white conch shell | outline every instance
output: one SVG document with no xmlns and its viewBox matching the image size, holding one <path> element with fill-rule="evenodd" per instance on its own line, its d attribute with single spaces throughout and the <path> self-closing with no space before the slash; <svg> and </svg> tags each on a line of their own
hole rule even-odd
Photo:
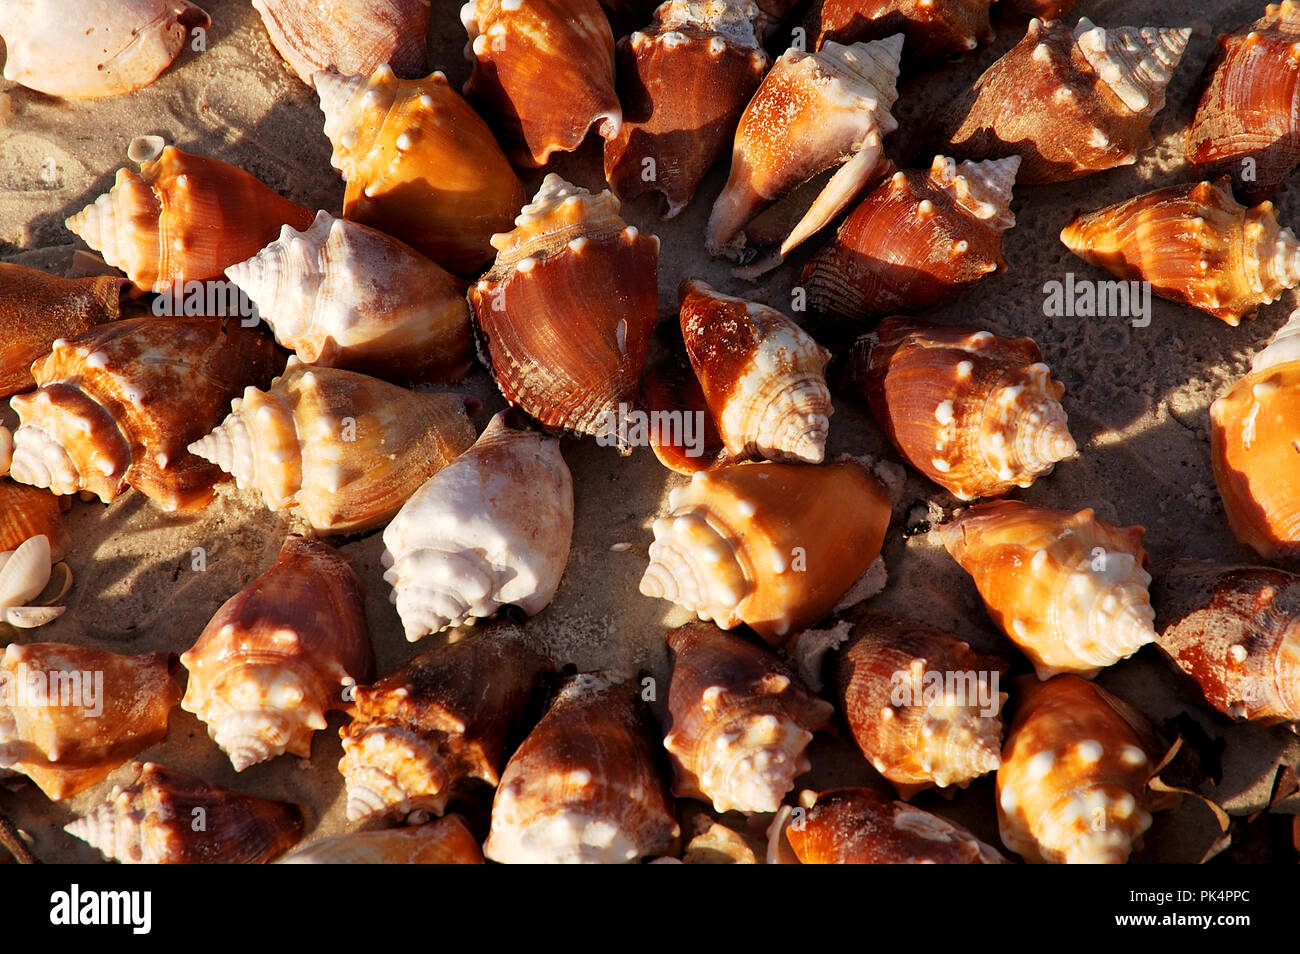
<svg viewBox="0 0 1300 954">
<path fill-rule="evenodd" d="M 0 553 L 0 621 L 19 628 L 34 628 L 45 624 L 62 615 L 66 608 L 61 606 L 32 606 L 26 605 L 45 590 L 52 576 L 50 540 L 44 535 L 38 535 L 28 539 L 14 550 Z M 65 595 L 71 584 L 71 574 L 65 564 L 59 563 L 65 578 L 60 588 L 51 600 L 56 601 Z"/>
<path fill-rule="evenodd" d="M 1251 363 L 1252 372 L 1268 370 L 1293 361 L 1300 361 L 1300 307 L 1290 314 L 1286 323 L 1277 330 L 1269 340 L 1265 348 L 1255 355 Z"/>
<path fill-rule="evenodd" d="M 553 599 L 567 561 L 573 525 L 573 483 L 556 439 L 536 432 L 511 430 L 498 413 L 471 448 L 427 481 L 409 500 L 384 532 L 384 579 L 394 587 L 392 596 L 410 641 L 493 614 L 503 605 L 515 604 L 532 616 Z"/>
<path fill-rule="evenodd" d="M 1181 58 L 1192 32 L 1189 28 L 1121 27 L 1105 29 L 1095 26 L 1087 17 L 1081 17 L 1074 31 L 1075 42 L 1083 55 L 1109 89 L 1133 112 L 1152 117 L 1164 107 L 1166 88 Z"/>
</svg>

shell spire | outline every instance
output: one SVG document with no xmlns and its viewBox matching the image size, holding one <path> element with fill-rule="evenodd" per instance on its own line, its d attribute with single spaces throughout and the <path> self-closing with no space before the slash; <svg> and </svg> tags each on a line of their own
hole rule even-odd
<svg viewBox="0 0 1300 954">
<path fill-rule="evenodd" d="M 1188 28 L 1122 27 L 1103 29 L 1083 16 L 1073 30 L 1076 44 L 1101 81 L 1119 99 L 1134 113 L 1152 117 L 1164 107 L 1166 89 L 1180 61 L 1191 33 Z"/>
</svg>

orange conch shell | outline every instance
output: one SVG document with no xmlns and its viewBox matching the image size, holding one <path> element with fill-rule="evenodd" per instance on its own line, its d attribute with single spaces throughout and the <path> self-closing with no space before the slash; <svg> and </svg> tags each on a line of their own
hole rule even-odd
<svg viewBox="0 0 1300 954">
<path fill-rule="evenodd" d="M 459 815 L 449 815 L 433 822 L 415 827 L 355 832 L 321 839 L 284 857 L 280 864 L 484 864 L 481 848 Z"/>
<path fill-rule="evenodd" d="M 0 552 L 12 551 L 30 538 L 40 535 L 47 537 L 51 552 L 51 560 L 56 562 L 63 559 L 71 545 L 71 537 L 60 515 L 68 508 L 67 501 L 46 490 L 16 483 L 10 480 L 0 480 Z"/>
<path fill-rule="evenodd" d="M 253 5 L 260 15 L 273 45 L 300 79 L 311 87 L 316 71 L 332 68 L 345 75 L 369 74 L 382 64 L 388 64 L 401 76 L 418 76 L 427 72 L 426 37 L 431 0 L 360 0 L 321 2 L 317 0 L 253 0 Z"/>
<path fill-rule="evenodd" d="M 828 41 L 843 43 L 880 39 L 901 31 L 905 38 L 905 47 L 909 56 L 930 57 L 948 57 L 964 53 L 992 40 L 995 35 L 989 20 L 989 9 L 994 0 L 822 0 L 810 10 L 810 34 L 814 48 L 819 49 Z"/>
</svg>

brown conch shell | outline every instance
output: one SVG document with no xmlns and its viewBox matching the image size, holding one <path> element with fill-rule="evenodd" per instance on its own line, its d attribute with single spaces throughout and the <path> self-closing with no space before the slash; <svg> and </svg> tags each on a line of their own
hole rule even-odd
<svg viewBox="0 0 1300 954">
<path fill-rule="evenodd" d="M 380 65 L 370 76 L 344 76 L 330 69 L 315 76 L 315 86 L 325 118 L 324 130 L 333 148 L 331 162 L 346 181 L 343 216 L 396 237 L 460 277 L 475 276 L 492 257 L 491 235 L 506 228 L 528 196 L 487 125 L 438 71 L 418 80 L 400 80 L 388 65 Z"/>
<path fill-rule="evenodd" d="M 129 156 L 141 165 L 139 173 L 119 168 L 112 189 L 66 220 L 66 227 L 100 253 L 108 264 L 122 270 L 140 291 L 169 292 L 174 284 L 220 278 L 225 268 L 250 257 L 275 238 L 284 224 L 305 230 L 312 222 L 313 212 L 282 197 L 246 171 L 218 160 L 190 154 L 163 144 L 159 137 L 141 137 L 132 142 Z"/>
<path fill-rule="evenodd" d="M 151 763 L 134 763 L 132 783 L 115 787 L 106 802 L 64 827 L 67 832 L 96 848 L 106 858 L 132 864 L 217 864 L 268 863 L 300 839 L 304 823 L 298 806 L 233 792 Z"/>
<path fill-rule="evenodd" d="M 714 468 L 730 461 L 698 378 L 685 351 L 679 325 L 672 329 L 662 328 L 668 342 L 652 342 L 652 355 L 647 364 L 641 383 L 641 403 L 650 421 L 667 422 L 668 426 L 648 427 L 647 439 L 656 456 L 664 466 L 683 474 Z"/>
<path fill-rule="evenodd" d="M 972 91 L 955 103 L 941 124 L 943 152 L 967 159 L 987 159 L 1018 155 L 1023 159 L 1017 178 L 1021 184 L 1057 182 L 1136 162 L 1137 154 L 1151 145 L 1150 122 L 1164 105 L 1166 88 L 1180 60 L 1192 30 L 1184 28 L 1126 27 L 1102 29 L 1083 17 L 1073 29 L 1063 21 L 1043 22 L 1035 17 L 1022 41 L 997 61 L 977 81 Z"/>
<path fill-rule="evenodd" d="M 480 847 L 459 815 L 453 814 L 421 826 L 371 831 L 360 831 L 321 839 L 282 858 L 279 864 L 485 864 Z"/>
<path fill-rule="evenodd" d="M 286 752 L 309 759 L 313 732 L 326 728 L 325 712 L 348 707 L 351 687 L 370 676 L 371 648 L 361 583 L 346 558 L 325 544 L 291 534 L 285 542 L 274 565 L 222 605 L 181 660 L 190 676 L 182 707 L 206 723 L 210 737 L 229 757 L 236 772 Z"/>
<path fill-rule="evenodd" d="M 1089 678 L 1155 640 L 1154 615 L 1147 590 L 1151 577 L 1143 568 L 1148 559 L 1141 545 L 1143 527 L 1118 528 L 1096 519 L 1091 508 L 1072 513 L 1006 500 L 977 505 L 940 528 L 945 548 L 972 577 L 991 617 L 1031 660 L 1040 679 L 1067 672 Z"/>
<path fill-rule="evenodd" d="M 845 376 L 869 403 L 875 418 L 898 451 L 912 466 L 961 500 L 1002 495 L 1016 487 L 1027 487 L 1077 451 L 1060 401 L 1065 387 L 1053 379 L 1036 344 L 1028 338 L 1008 338 L 969 328 L 930 325 L 907 318 L 891 317 L 882 322 L 875 332 L 860 339 L 849 352 Z"/>
<path fill-rule="evenodd" d="M 391 518 L 422 483 L 474 443 L 474 429 L 466 413 L 465 398 L 455 394 L 417 393 L 350 371 L 308 365 L 291 356 L 285 371 L 265 392 L 249 386 L 231 405 L 231 413 L 211 433 L 189 445 L 190 451 L 233 476 L 239 488 L 257 488 L 269 510 L 298 508 L 315 531 L 323 533 L 355 532 L 378 526 Z"/>
<path fill-rule="evenodd" d="M 71 545 L 71 537 L 64 524 L 61 514 L 68 509 L 69 502 L 45 490 L 16 483 L 11 480 L 0 480 L 0 552 L 12 551 L 30 538 L 40 535 L 47 537 L 51 552 L 51 560 L 56 562 L 63 559 Z"/>
<path fill-rule="evenodd" d="M 225 269 L 226 275 L 251 298 L 281 344 L 292 349 L 303 362 L 356 371 L 395 381 L 457 380 L 467 372 L 473 361 L 473 348 L 464 283 L 405 244 L 377 230 L 321 211 L 310 228 L 301 232 L 284 225 L 279 238 L 248 260 Z"/>
<path fill-rule="evenodd" d="M 816 50 L 829 41 L 844 43 L 881 39 L 900 32 L 904 35 L 906 53 L 912 57 L 950 57 L 967 52 L 991 41 L 995 35 L 989 20 L 989 9 L 994 0 L 822 0 L 810 10 L 808 33 Z"/>
<path fill-rule="evenodd" d="M 545 165 L 553 152 L 571 152 L 579 147 L 591 126 L 598 123 L 599 134 L 608 141 L 619 133 L 623 114 L 614 86 L 614 45 L 612 31 L 598 0 L 469 0 L 459 12 L 469 40 L 464 51 L 474 67 L 463 94 L 493 121 L 510 158 L 517 166 L 538 167 Z"/>
<path fill-rule="evenodd" d="M 739 464 L 696 473 L 688 485 L 675 488 L 669 495 L 670 513 L 654 521 L 649 565 L 639 585 L 643 595 L 671 600 L 728 630 L 744 622 L 774 646 L 821 619 L 879 556 L 892 506 L 884 488 L 863 463 L 849 458 L 820 466 L 780 463 Z"/>
<path fill-rule="evenodd" d="M 7 50 L 3 78 L 51 96 L 73 98 L 96 98 L 124 94 L 149 85 L 172 63 L 187 44 L 191 30 L 200 31 L 211 27 L 211 19 L 202 9 L 186 0 L 8 0 L 0 9 L 0 34 Z"/>
<path fill-rule="evenodd" d="M 1270 202 L 1246 209 L 1234 200 L 1226 177 L 1216 181 L 1164 188 L 1077 217 L 1061 232 L 1061 242 L 1083 259 L 1124 279 L 1149 281 L 1155 295 L 1197 308 L 1235 326 L 1259 307 L 1278 299 L 1285 290 L 1300 284 L 1300 244 L 1290 229 L 1280 228 Z"/>
<path fill-rule="evenodd" d="M 900 171 L 875 188 L 842 223 L 834 239 L 805 265 L 801 278 L 815 312 L 838 319 L 863 319 L 894 313 L 919 311 L 951 301 L 986 276 L 1003 270 L 1006 264 L 1001 253 L 1002 233 L 1016 224 L 1010 206 L 1016 171 L 1021 161 L 1018 156 L 982 162 L 960 162 L 938 155 L 929 170 Z"/>
<path fill-rule="evenodd" d="M 483 851 L 488 859 L 504 863 L 627 863 L 672 852 L 681 834 L 674 805 L 660 771 L 661 758 L 650 713 L 640 698 L 638 685 L 607 673 L 584 673 L 569 678 L 546 714 L 507 762 L 493 805 L 491 829 Z"/>
<path fill-rule="evenodd" d="M 1300 6 L 1291 0 L 1267 6 L 1263 17 L 1233 33 L 1219 36 L 1216 53 L 1206 68 L 1204 88 L 1197 110 L 1184 136 L 1187 161 L 1206 176 L 1231 175 L 1235 192 L 1250 204 L 1269 199 L 1300 162 Z"/>
<path fill-rule="evenodd" d="M 619 438 L 610 433 L 622 404 L 635 404 L 658 304 L 657 275 L 659 239 L 627 225 L 618 213 L 619 201 L 607 190 L 596 196 L 549 173 L 532 203 L 523 209 L 512 232 L 492 237 L 498 253 L 494 267 L 468 290 L 481 353 L 505 398 L 549 427 Z"/>
<path fill-rule="evenodd" d="M 170 710 L 180 701 L 181 691 L 170 675 L 178 668 L 174 653 L 156 652 L 132 656 L 57 643 L 10 644 L 0 656 L 0 766 L 27 774 L 53 801 L 67 798 L 105 779 L 116 767 L 165 737 Z"/>
<path fill-rule="evenodd" d="M 671 0 L 660 7 L 652 25 L 618 42 L 618 86 L 624 116 L 621 131 L 604 143 L 604 174 L 616 193 L 627 201 L 648 193 L 658 193 L 660 216 L 673 219 L 690 201 L 707 170 L 724 152 L 741 114 L 770 63 L 758 37 L 762 15 L 752 0 Z"/>
<path fill-rule="evenodd" d="M 685 348 L 727 452 L 734 458 L 760 457 L 773 460 L 822 463 L 832 407 L 824 371 L 831 354 L 783 313 L 760 303 L 725 295 L 698 279 L 686 279 L 679 288 L 680 319 Z"/>
<path fill-rule="evenodd" d="M 1148 783 L 1164 751 L 1150 726 L 1139 712 L 1098 686 L 1071 675 L 1059 675 L 1043 683 L 1027 678 L 1017 683 L 1017 708 L 997 775 L 998 820 L 1002 843 L 1031 863 L 1125 863 L 1152 821 L 1151 812 L 1164 806 L 1148 792 Z"/>
<path fill-rule="evenodd" d="M 528 646 L 517 627 L 499 623 L 479 635 L 424 653 L 373 685 L 357 687 L 354 720 L 340 731 L 344 755 L 338 766 L 347 783 L 347 816 L 352 822 L 388 814 L 402 815 L 421 810 L 438 814 L 475 779 L 495 787 L 510 741 L 525 713 L 541 675 L 550 665 Z"/>
<path fill-rule="evenodd" d="M 829 728 L 833 708 L 803 687 L 792 670 L 766 649 L 740 636 L 726 633 L 710 623 L 691 622 L 670 632 L 666 638 L 673 655 L 668 699 L 669 719 L 664 740 L 674 771 L 673 795 L 709 801 L 716 811 L 774 812 L 794 785 L 795 778 L 811 768 L 804 751 L 816 731 Z"/>
<path fill-rule="evenodd" d="M 322 3 L 317 0 L 253 0 L 253 6 L 260 14 L 272 44 L 302 81 L 311 87 L 315 72 L 332 68 L 344 75 L 368 75 L 385 63 L 401 76 L 419 76 L 427 73 L 426 38 L 431 0 L 353 0 Z"/>
<path fill-rule="evenodd" d="M 87 490 L 108 503 L 130 485 L 166 510 L 200 510 L 211 498 L 219 470 L 187 453 L 186 447 L 216 425 L 229 401 L 245 386 L 266 384 L 281 360 L 269 338 L 232 320 L 185 317 L 126 319 L 100 326 L 75 339 L 55 341 L 51 353 L 32 367 L 39 390 L 10 399 L 21 422 L 15 433 L 11 474 L 14 480 L 65 495 Z"/>
</svg>

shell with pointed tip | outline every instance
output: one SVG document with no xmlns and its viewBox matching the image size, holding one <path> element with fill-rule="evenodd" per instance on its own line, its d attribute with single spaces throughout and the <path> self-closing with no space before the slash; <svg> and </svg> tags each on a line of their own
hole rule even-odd
<svg viewBox="0 0 1300 954">
<path fill-rule="evenodd" d="M 907 54 L 912 57 L 951 57 L 965 53 L 992 40 L 994 33 L 988 16 L 993 0 L 823 0 L 810 10 L 808 35 L 813 38 L 813 47 L 818 50 L 828 41 L 843 43 L 880 39 L 900 32 L 904 35 Z"/>
<path fill-rule="evenodd" d="M 282 345 L 292 349 L 305 363 L 344 368 L 398 381 L 455 380 L 463 376 L 472 363 L 472 338 L 464 293 L 466 284 L 405 244 L 374 229 L 320 211 L 311 227 L 302 233 L 285 225 L 278 239 L 249 260 L 226 268 L 226 275 L 252 299 Z"/>
<path fill-rule="evenodd" d="M 269 862 L 299 840 L 303 827 L 301 812 L 296 805 L 240 794 L 151 763 L 135 763 L 132 783 L 126 786 L 115 786 L 107 801 L 65 827 L 65 831 L 95 847 L 107 859 L 133 864 L 228 864 Z"/>
<path fill-rule="evenodd" d="M 681 327 L 686 351 L 727 451 L 736 458 L 757 457 L 781 461 L 823 462 L 832 406 L 824 372 L 831 355 L 783 313 L 762 304 L 722 294 L 700 279 L 687 279 L 679 289 Z"/>
<path fill-rule="evenodd" d="M 998 822 L 1003 845 L 1032 863 L 1125 863 L 1152 820 L 1151 812 L 1161 807 L 1148 793 L 1148 783 L 1163 752 L 1152 729 L 1140 713 L 1100 687 L 1071 675 L 1059 675 L 1042 684 L 1029 677 L 1017 684 L 1017 708 L 997 775 Z"/>
<path fill-rule="evenodd" d="M 1018 155 L 1023 159 L 1017 179 L 1024 184 L 1064 181 L 1137 161 L 1137 154 L 1151 145 L 1150 122 L 1164 104 L 1166 88 L 1191 34 L 1190 28 L 1120 27 L 1102 30 L 1083 17 L 1073 29 L 1063 21 L 1043 22 L 1035 17 L 1022 41 L 997 61 L 978 80 L 971 91 L 955 103 L 941 123 L 942 151 L 965 159 L 987 159 Z"/>
<path fill-rule="evenodd" d="M 207 725 L 209 736 L 229 757 L 237 772 L 285 752 L 310 759 L 312 733 L 326 727 L 325 712 L 347 707 L 347 688 L 369 676 L 371 649 L 361 583 L 345 557 L 326 545 L 295 535 L 288 536 L 274 565 L 222 605 L 181 660 L 190 676 L 182 707 Z"/>
<path fill-rule="evenodd" d="M 430 0 L 356 0 L 322 3 L 317 0 L 253 0 L 253 6 L 260 14 L 272 44 L 302 81 L 311 87 L 316 71 L 332 68 L 344 75 L 368 75 L 382 64 L 388 64 L 401 76 L 419 76 L 427 72 L 426 39 L 430 7 Z"/>
<path fill-rule="evenodd" d="M 528 196 L 489 128 L 468 103 L 450 87 L 441 71 L 417 80 L 399 80 L 388 65 L 381 65 L 369 76 L 344 76 L 330 69 L 315 75 L 315 86 L 325 118 L 324 130 L 332 145 L 331 163 L 345 178 L 344 217 L 392 235 L 462 278 L 477 274 L 492 255 L 491 235 L 509 228 L 511 220 Z"/>
<path fill-rule="evenodd" d="M 15 481 L 66 494 L 89 491 L 108 503 L 130 485 L 167 510 L 195 510 L 207 505 L 220 471 L 186 452 L 187 445 L 213 428 L 230 400 L 245 386 L 268 382 L 281 360 L 271 339 L 232 320 L 191 317 L 150 317 L 121 320 L 100 326 L 75 339 L 55 341 L 52 352 L 32 367 L 39 389 L 10 399 L 21 423 L 15 434 L 11 475 Z"/>
<path fill-rule="evenodd" d="M 641 699 L 637 685 L 603 673 L 584 673 L 568 679 L 548 711 L 507 763 L 493 804 L 491 830 L 483 849 L 486 858 L 503 863 L 627 863 L 672 852 L 681 834 L 674 805 L 660 771 L 661 758 L 651 715 Z"/>
<path fill-rule="evenodd" d="M 861 462 L 849 459 L 817 466 L 780 463 L 739 464 L 697 473 L 688 485 L 676 488 L 669 494 L 669 514 L 653 522 L 654 541 L 649 548 L 650 563 L 639 585 L 643 595 L 671 600 L 728 630 L 745 622 L 773 646 L 821 619 L 879 555 L 892 508 L 886 490 Z"/>
<path fill-rule="evenodd" d="M 71 545 L 71 537 L 63 522 L 61 514 L 68 509 L 69 502 L 45 490 L 16 483 L 10 480 L 0 480 L 0 551 L 12 551 L 32 537 L 42 535 L 48 539 L 51 552 L 51 560 L 57 562 L 65 556 Z"/>
<path fill-rule="evenodd" d="M 968 644 L 938 630 L 879 611 L 863 609 L 855 615 L 851 637 L 835 660 L 835 676 L 841 708 L 862 754 L 907 798 L 928 787 L 966 786 L 971 780 L 999 767 L 1003 726 L 999 711 L 1008 694 L 997 689 L 1010 664 L 1004 659 L 972 652 Z"/>
<path fill-rule="evenodd" d="M 269 510 L 297 508 L 318 533 L 348 533 L 372 528 L 389 520 L 422 483 L 472 445 L 475 435 L 461 395 L 413 392 L 361 374 L 305 364 L 291 356 L 284 374 L 263 391 L 250 387 L 231 403 L 231 413 L 211 433 L 189 445 L 190 451 L 234 477 L 238 488 L 256 488 Z"/>
<path fill-rule="evenodd" d="M 900 34 L 881 40 L 847 46 L 831 42 L 815 54 L 790 49 L 774 63 L 741 117 L 735 135 L 728 181 L 713 207 L 705 235 L 708 253 L 753 257 L 744 230 L 761 212 L 819 173 L 840 167 L 796 225 L 783 238 L 775 255 L 764 258 L 760 270 L 776 266 L 784 255 L 833 219 L 870 182 L 883 173 L 887 164 L 880 141 L 898 126 L 890 111 L 896 99 L 899 57 L 904 42 Z"/>
<path fill-rule="evenodd" d="M 1006 265 L 1001 253 L 1002 233 L 1016 224 L 1009 207 L 1019 158 L 959 163 L 938 155 L 929 170 L 900 171 L 874 189 L 840 226 L 835 238 L 805 265 L 800 282 L 808 289 L 810 305 L 819 314 L 848 320 L 919 311 L 953 300 L 987 275 L 1002 271 Z"/>
<path fill-rule="evenodd" d="M 125 655 L 58 643 L 10 644 L 0 657 L 0 709 L 0 765 L 26 774 L 54 801 L 70 797 L 107 777 L 116 767 L 165 737 L 170 710 L 180 701 L 181 691 L 170 675 L 178 668 L 175 654 L 165 652 Z"/>
<path fill-rule="evenodd" d="M 540 612 L 555 597 L 568 557 L 573 527 L 573 480 L 560 452 L 559 440 L 537 432 L 513 430 L 505 425 L 503 413 L 495 416 L 471 448 L 432 477 L 408 500 L 384 532 L 384 579 L 393 586 L 392 598 L 410 641 L 496 613 L 503 605 L 517 605 L 530 615 Z"/>
<path fill-rule="evenodd" d="M 449 815 L 434 822 L 416 827 L 356 832 L 321 839 L 284 857 L 279 863 L 284 864 L 484 864 L 484 859 L 479 845 L 458 815 Z"/>
<path fill-rule="evenodd" d="M 506 399 L 550 427 L 619 438 L 609 431 L 621 404 L 635 404 L 658 306 L 657 271 L 659 239 L 627 225 L 618 213 L 619 203 L 608 189 L 596 196 L 549 173 L 533 201 L 520 212 L 514 231 L 492 238 L 498 253 L 494 267 L 468 290 L 481 355 Z"/>
<path fill-rule="evenodd" d="M 802 687 L 793 671 L 769 651 L 740 636 L 724 632 L 711 623 L 694 622 L 671 631 L 666 638 L 673 655 L 668 701 L 669 719 L 664 740 L 674 771 L 673 795 L 709 801 L 716 811 L 776 812 L 797 777 L 811 768 L 804 751 L 816 731 L 829 728 L 834 708 Z"/>
<path fill-rule="evenodd" d="M 168 292 L 175 283 L 221 278 L 224 268 L 249 258 L 274 239 L 284 223 L 305 230 L 312 222 L 313 212 L 284 198 L 250 174 L 230 164 L 165 146 L 157 156 L 143 160 L 139 173 L 119 168 L 113 188 L 67 220 L 65 226 L 102 254 L 107 263 L 122 270 L 140 291 Z"/>
<path fill-rule="evenodd" d="M 189 39 L 190 30 L 211 27 L 211 20 L 201 8 L 184 0 L 10 0 L 0 8 L 0 34 L 7 48 L 3 78 L 54 97 L 97 98 L 127 93 L 150 84 L 174 61 Z"/>
<path fill-rule="evenodd" d="M 354 822 L 385 815 L 402 815 L 421 810 L 441 815 L 450 800 L 459 795 L 476 780 L 493 787 L 498 784 L 509 741 L 526 712 L 540 677 L 550 666 L 526 642 L 517 627 L 499 623 L 473 638 L 448 644 L 417 657 L 373 685 L 357 687 L 354 720 L 340 731 L 344 755 L 338 766 L 347 783 L 347 818 Z"/>
<path fill-rule="evenodd" d="M 1141 545 L 1143 527 L 1118 528 L 1096 519 L 1091 508 L 1072 513 L 1006 500 L 977 505 L 939 529 L 948 552 L 971 575 L 991 617 L 1029 658 L 1042 680 L 1063 672 L 1089 678 L 1155 640 L 1153 611 L 1147 588 L 1152 577 L 1142 568 L 1148 559 Z"/>
<path fill-rule="evenodd" d="M 1015 487 L 1027 487 L 1077 451 L 1060 401 L 1065 386 L 1052 379 L 1036 344 L 1028 338 L 1007 338 L 968 328 L 929 325 L 906 318 L 888 318 L 851 348 L 845 370 L 848 381 L 870 404 L 875 418 L 903 457 L 924 475 L 963 500 L 1003 495 Z"/>
<path fill-rule="evenodd" d="M 741 114 L 770 63 L 757 36 L 762 16 L 752 0 L 671 0 L 658 9 L 654 24 L 618 42 L 618 82 L 624 122 L 618 134 L 604 145 L 604 174 L 616 193 L 627 201 L 648 193 L 658 193 L 660 216 L 674 218 L 689 203 L 706 172 L 725 150 Z"/>
<path fill-rule="evenodd" d="M 1074 254 L 1124 279 L 1149 281 L 1155 295 L 1197 308 L 1235 326 L 1259 307 L 1278 299 L 1286 289 L 1300 285 L 1300 244 L 1290 229 L 1280 228 L 1270 202 L 1249 209 L 1235 202 L 1226 177 L 1216 181 L 1160 189 L 1077 217 L 1061 232 L 1061 240 Z"/>
<path fill-rule="evenodd" d="M 1279 5 L 1269 5 L 1261 19 L 1231 34 L 1219 36 L 1216 54 L 1207 66 L 1203 92 L 1195 114 L 1185 133 L 1185 152 L 1188 162 L 1200 169 L 1202 175 L 1231 175 L 1235 192 L 1251 204 L 1268 199 L 1300 163 L 1300 4 L 1286 0 Z"/>
<path fill-rule="evenodd" d="M 493 122 L 511 160 L 520 167 L 543 167 L 553 152 L 572 152 L 583 142 L 591 125 L 599 123 L 598 132 L 607 141 L 619 133 L 623 116 L 614 85 L 614 43 L 610 25 L 597 0 L 469 0 L 459 12 L 468 37 L 465 53 L 474 67 L 463 93 Z"/>
</svg>

